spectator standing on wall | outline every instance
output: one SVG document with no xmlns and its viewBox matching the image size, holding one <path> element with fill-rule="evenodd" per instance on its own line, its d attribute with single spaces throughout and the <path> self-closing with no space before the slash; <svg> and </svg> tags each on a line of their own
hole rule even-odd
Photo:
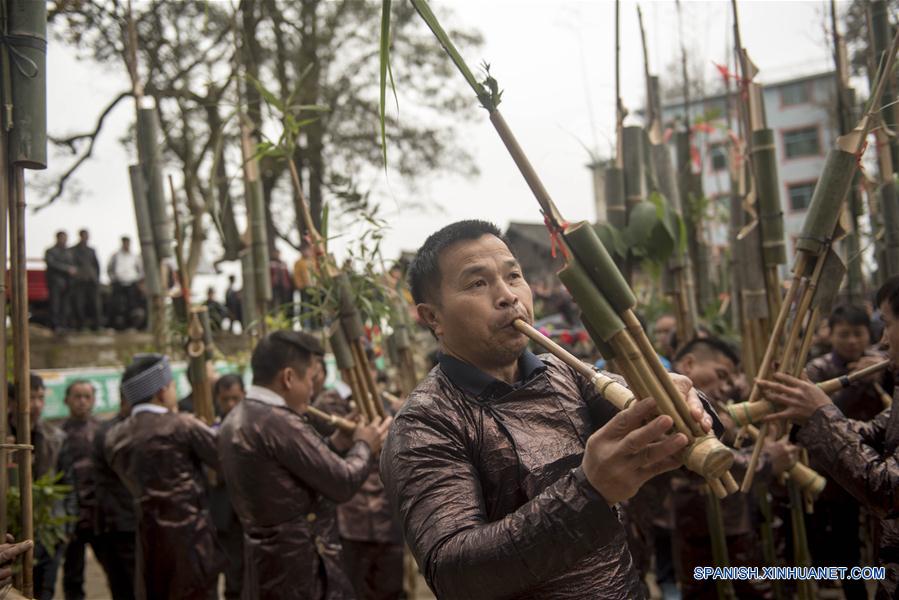
<svg viewBox="0 0 899 600">
<path fill-rule="evenodd" d="M 89 234 L 87 230 L 83 229 L 79 231 L 79 241 L 71 250 L 72 258 L 76 268 L 76 272 L 73 279 L 73 304 L 75 319 L 75 326 L 80 329 L 88 327 L 93 330 L 97 330 L 101 323 L 101 313 L 99 305 L 99 263 L 94 249 L 88 246 Z"/>
<path fill-rule="evenodd" d="M 49 293 L 51 326 L 54 331 L 58 332 L 67 326 L 69 296 L 72 278 L 75 274 L 76 270 L 71 253 L 67 246 L 68 236 L 64 231 L 58 231 L 56 235 L 56 244 L 45 252 L 46 272 L 46 279 Z"/>
</svg>

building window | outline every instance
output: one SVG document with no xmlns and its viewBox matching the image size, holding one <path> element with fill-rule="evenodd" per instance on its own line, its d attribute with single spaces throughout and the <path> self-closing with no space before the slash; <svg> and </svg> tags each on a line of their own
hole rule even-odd
<svg viewBox="0 0 899 600">
<path fill-rule="evenodd" d="M 711 144 L 709 151 L 711 158 L 712 171 L 718 171 L 725 170 L 728 164 L 727 147 L 724 143 Z"/>
<path fill-rule="evenodd" d="M 815 181 L 792 184 L 788 184 L 787 188 L 788 192 L 789 207 L 791 211 L 805 211 L 810 204 L 816 183 Z"/>
<path fill-rule="evenodd" d="M 789 84 L 781 87 L 781 102 L 783 106 L 789 106 L 807 103 L 811 101 L 811 94 L 812 88 L 810 82 L 806 81 Z"/>
<path fill-rule="evenodd" d="M 783 132 L 784 149 L 786 158 L 797 158 L 807 156 L 816 156 L 820 154 L 820 148 L 819 131 L 817 125 Z"/>
</svg>

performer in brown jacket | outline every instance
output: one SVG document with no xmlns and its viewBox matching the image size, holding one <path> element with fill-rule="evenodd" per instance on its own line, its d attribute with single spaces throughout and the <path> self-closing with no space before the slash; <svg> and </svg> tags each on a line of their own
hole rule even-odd
<svg viewBox="0 0 899 600">
<path fill-rule="evenodd" d="M 528 340 L 511 325 L 517 317 L 533 322 L 532 294 L 519 265 L 495 226 L 482 221 L 463 221 L 449 225 L 426 239 L 410 268 L 411 289 L 421 319 L 438 339 L 441 351 L 439 363 L 417 387 L 397 415 L 381 459 L 381 475 L 393 506 L 399 511 L 407 541 L 429 585 L 439 598 L 634 599 L 642 595 L 615 504 L 632 496 L 647 479 L 678 466 L 676 455 L 688 443 L 684 435 L 667 433 L 673 424 L 669 416 L 655 416 L 655 402 L 645 398 L 619 414 L 582 376 L 553 356 L 538 357 L 527 350 Z M 688 395 L 695 417 L 708 430 L 712 425 L 693 390 Z M 685 378 L 676 378 L 684 393 L 691 388 Z"/>
<path fill-rule="evenodd" d="M 312 396 L 322 348 L 314 337 L 304 333 L 277 331 L 260 340 L 252 356 L 253 383 L 243 401 L 233 408 L 220 429 L 218 442 L 222 469 L 235 510 L 243 526 L 245 570 L 242 597 L 247 600 L 270 599 L 316 599 L 341 600 L 355 597 L 343 566 L 336 520 L 336 504 L 350 499 L 365 481 L 391 420 L 358 426 L 353 434 L 338 433 L 326 440 L 314 430 L 304 414 Z"/>
<path fill-rule="evenodd" d="M 797 439 L 831 478 L 880 519 L 880 530 L 878 556 L 880 564 L 886 568 L 886 580 L 878 582 L 877 600 L 899 597 L 899 451 L 899 411 L 885 410 L 869 423 L 848 419 L 827 395 L 810 382 L 783 375 L 775 375 L 776 381 L 762 382 L 767 398 L 783 407 L 782 411 L 770 416 L 770 420 L 787 419 L 801 425 Z M 881 343 L 887 347 L 893 368 L 899 365 L 899 277 L 895 276 L 887 280 L 878 292 L 877 299 L 885 327 Z"/>
<path fill-rule="evenodd" d="M 403 597 L 403 540 L 399 524 L 389 505 L 380 475 L 378 462 L 374 461 L 367 478 L 359 490 L 349 501 L 339 504 L 337 508 L 338 527 L 349 577 L 358 598 L 368 600 L 395 600 Z M 313 406 L 333 415 L 346 416 L 350 414 L 352 397 L 343 395 L 337 390 L 323 390 L 327 367 L 322 359 L 321 375 L 315 381 L 316 392 Z M 317 430 L 325 435 L 332 435 L 336 429 L 332 426 L 313 423 Z M 394 412 L 389 402 L 382 400 L 388 415 Z M 369 364 L 375 364 L 372 356 Z"/>
<path fill-rule="evenodd" d="M 177 396 L 168 359 L 159 354 L 137 355 L 123 375 L 121 393 L 132 406 L 131 415 L 107 433 L 105 448 L 107 460 L 135 498 L 138 520 L 135 594 L 138 599 L 205 599 L 215 592 L 218 574 L 224 564 L 209 512 L 202 464 L 218 469 L 214 432 L 191 414 L 177 414 Z"/>
</svg>

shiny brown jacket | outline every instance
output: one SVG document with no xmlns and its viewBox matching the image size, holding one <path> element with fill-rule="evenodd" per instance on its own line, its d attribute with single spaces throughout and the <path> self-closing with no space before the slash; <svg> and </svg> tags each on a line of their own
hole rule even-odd
<svg viewBox="0 0 899 600">
<path fill-rule="evenodd" d="M 78 507 L 78 520 L 76 524 L 78 529 L 92 532 L 95 518 L 96 502 L 95 471 L 92 458 L 93 438 L 99 426 L 99 420 L 90 415 L 86 420 L 74 419 L 70 418 L 63 422 L 61 427 L 66 435 L 65 445 L 68 450 L 65 454 L 69 457 Z"/>
<path fill-rule="evenodd" d="M 826 405 L 816 411 L 799 432 L 798 439 L 832 479 L 846 490 L 881 520 L 878 560 L 886 569 L 886 580 L 878 583 L 877 599 L 899 598 L 899 509 L 899 411 L 886 410 L 869 423 L 847 419 L 835 405 Z"/>
<path fill-rule="evenodd" d="M 342 539 L 387 544 L 402 544 L 402 535 L 397 521 L 389 505 L 380 475 L 378 462 L 373 462 L 367 479 L 358 492 L 348 501 L 338 505 L 337 510 L 339 532 Z M 345 416 L 350 412 L 349 399 L 342 398 L 336 391 L 331 390 L 320 394 L 313 403 L 315 407 L 334 415 Z M 314 423 L 316 429 L 324 434 L 333 433 L 333 426 L 327 427 Z"/>
<path fill-rule="evenodd" d="M 96 493 L 96 505 L 94 513 L 94 533 L 99 534 L 117 532 L 136 532 L 136 518 L 133 496 L 107 461 L 105 450 L 105 440 L 110 429 L 127 418 L 120 415 L 116 415 L 110 419 L 101 423 L 94 436 L 92 456 Z"/>
<path fill-rule="evenodd" d="M 202 464 L 218 469 L 215 433 L 198 419 L 189 414 L 140 412 L 129 417 L 109 430 L 105 444 L 107 460 L 134 496 L 138 520 L 137 555 L 135 593 L 138 598 L 154 599 L 161 598 L 171 599 L 206 598 L 215 588 L 217 577 L 223 564 L 223 556 L 217 542 L 208 508 Z"/>
<path fill-rule="evenodd" d="M 229 412 L 219 431 L 218 443 L 224 475 L 234 508 L 244 528 L 244 549 L 245 565 L 242 597 L 246 599 L 321 599 L 336 600 L 354 598 L 352 587 L 344 571 L 336 521 L 336 503 L 349 500 L 365 481 L 372 463 L 372 454 L 368 445 L 358 441 L 344 457 L 337 455 L 303 417 L 287 407 L 275 406 L 248 397 Z"/>
<path fill-rule="evenodd" d="M 580 464 L 587 438 L 617 412 L 579 375 L 553 356 L 536 357 L 527 351 L 518 362 L 526 380 L 514 390 L 495 380 L 479 394 L 469 385 L 464 389 L 447 375 L 444 357 L 414 391 L 396 417 L 381 457 L 381 472 L 389 498 L 401 516 L 405 537 L 428 583 L 439 598 L 634 599 L 643 597 L 618 515 L 584 477 Z"/>
</svg>

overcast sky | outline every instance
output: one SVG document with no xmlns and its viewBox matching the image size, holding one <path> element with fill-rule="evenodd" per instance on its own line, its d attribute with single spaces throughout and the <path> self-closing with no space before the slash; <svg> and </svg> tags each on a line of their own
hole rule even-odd
<svg viewBox="0 0 899 600">
<path fill-rule="evenodd" d="M 608 154 L 614 128 L 614 2 L 551 0 L 454 0 L 434 3 L 438 7 L 452 7 L 456 25 L 476 27 L 486 39 L 480 56 L 466 56 L 470 65 L 488 61 L 504 92 L 501 110 L 567 220 L 594 219 L 591 176 L 585 167 L 588 157 L 579 140 Z M 482 217 L 505 227 L 509 221 L 535 221 L 540 219 L 536 203 L 475 98 L 470 107 L 478 116 L 464 132 L 466 144 L 472 149 L 482 174 L 478 178 L 434 177 L 423 189 L 429 204 L 440 207 L 428 212 L 396 209 L 396 202 L 404 199 L 395 174 L 390 177 L 391 189 L 384 194 L 391 230 L 382 248 L 389 259 L 405 249 L 415 249 L 430 232 L 453 220 Z M 41 258 L 59 228 L 74 234 L 82 226 L 89 229 L 103 269 L 123 233 L 137 237 L 126 167 L 132 159 L 119 141 L 133 117 L 133 104 L 124 101 L 111 116 L 91 161 L 81 169 L 77 182 L 83 192 L 79 202 L 63 201 L 28 217 L 28 257 Z M 760 80 L 770 82 L 832 69 L 823 26 L 828 3 L 813 1 L 756 1 L 740 1 L 740 18 L 744 44 L 761 71 Z M 91 128 L 100 109 L 117 93 L 128 87 L 125 72 L 116 72 L 120 65 L 99 68 L 89 62 L 79 62 L 71 49 L 52 43 L 49 50 L 49 131 L 57 136 Z M 713 62 L 725 62 L 732 24 L 729 2 L 683 2 L 684 32 L 691 54 L 699 57 L 711 72 Z M 649 39 L 651 70 L 665 78 L 681 78 L 664 70 L 680 52 L 674 1 L 642 2 Z M 625 104 L 634 112 L 643 104 L 643 70 L 635 1 L 622 1 L 622 87 Z M 398 74 L 397 86 L 414 85 L 414 74 Z M 33 205 L 41 199 L 32 191 L 28 201 Z"/>
</svg>

